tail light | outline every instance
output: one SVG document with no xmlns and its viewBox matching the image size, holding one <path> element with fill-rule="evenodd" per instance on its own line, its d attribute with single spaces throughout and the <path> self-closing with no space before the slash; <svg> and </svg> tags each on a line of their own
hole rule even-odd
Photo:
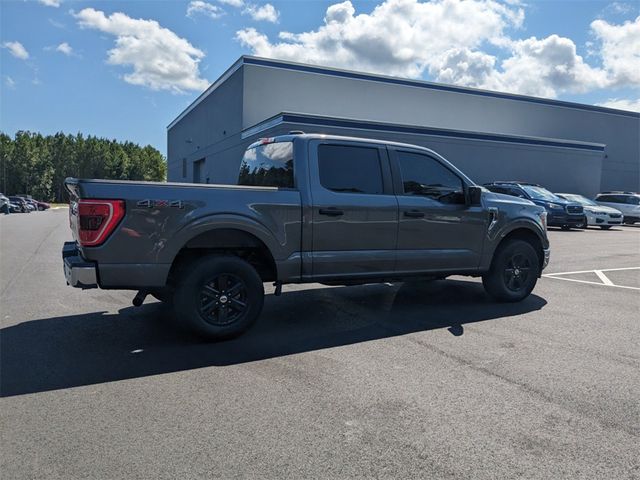
<svg viewBox="0 0 640 480">
<path fill-rule="evenodd" d="M 112 232 L 124 216 L 125 212 L 125 202 L 122 200 L 94 200 L 80 199 L 77 204 L 77 213 L 78 217 L 77 222 L 78 239 L 81 246 L 97 246 L 104 242 Z"/>
</svg>

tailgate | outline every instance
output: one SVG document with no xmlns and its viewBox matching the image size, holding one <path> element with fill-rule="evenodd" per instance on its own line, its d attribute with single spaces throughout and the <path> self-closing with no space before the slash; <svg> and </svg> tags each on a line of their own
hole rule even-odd
<svg viewBox="0 0 640 480">
<path fill-rule="evenodd" d="M 70 199 L 69 208 L 69 223 L 73 238 L 77 242 L 78 240 L 78 206 L 77 202 L 79 198 L 78 191 L 79 193 L 77 180 L 73 179 L 66 179 L 64 183 L 66 189 L 69 194 Z"/>
</svg>

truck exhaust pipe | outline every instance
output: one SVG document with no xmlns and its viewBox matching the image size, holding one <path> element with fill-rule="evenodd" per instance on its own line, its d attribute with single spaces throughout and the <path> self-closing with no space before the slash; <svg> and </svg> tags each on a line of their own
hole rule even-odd
<svg viewBox="0 0 640 480">
<path fill-rule="evenodd" d="M 148 294 L 146 291 L 141 290 L 137 292 L 132 301 L 133 305 L 136 307 L 140 307 L 143 303 L 145 299 Z"/>
</svg>

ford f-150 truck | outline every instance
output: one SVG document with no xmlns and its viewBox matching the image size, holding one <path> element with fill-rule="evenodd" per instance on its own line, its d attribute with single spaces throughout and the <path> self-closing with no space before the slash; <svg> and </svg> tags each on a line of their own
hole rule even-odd
<svg viewBox="0 0 640 480">
<path fill-rule="evenodd" d="M 491 192 L 479 186 L 434 151 L 413 145 L 375 140 L 293 132 L 287 135 L 263 139 L 251 145 L 243 156 L 236 185 L 221 185 L 70 179 L 64 181 L 70 196 L 70 223 L 74 241 L 64 243 L 63 261 L 66 280 L 72 287 L 137 290 L 133 304 L 140 305 L 148 293 L 173 306 L 178 320 L 204 336 L 215 339 L 230 338 L 246 330 L 258 317 L 263 306 L 264 282 L 274 282 L 278 295 L 282 284 L 314 282 L 336 285 L 442 278 L 452 275 L 481 276 L 486 291 L 498 301 L 520 301 L 529 295 L 550 258 L 545 209 L 527 200 Z"/>
</svg>

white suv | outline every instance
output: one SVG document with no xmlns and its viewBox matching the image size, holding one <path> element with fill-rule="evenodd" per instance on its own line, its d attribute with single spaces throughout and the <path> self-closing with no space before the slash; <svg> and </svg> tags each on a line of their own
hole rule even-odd
<svg viewBox="0 0 640 480">
<path fill-rule="evenodd" d="M 628 224 L 633 224 L 640 221 L 640 195 L 632 192 L 604 192 L 599 194 L 598 194 L 595 200 L 598 204 L 614 208 L 622 212 L 624 216 L 624 222 Z"/>
</svg>

